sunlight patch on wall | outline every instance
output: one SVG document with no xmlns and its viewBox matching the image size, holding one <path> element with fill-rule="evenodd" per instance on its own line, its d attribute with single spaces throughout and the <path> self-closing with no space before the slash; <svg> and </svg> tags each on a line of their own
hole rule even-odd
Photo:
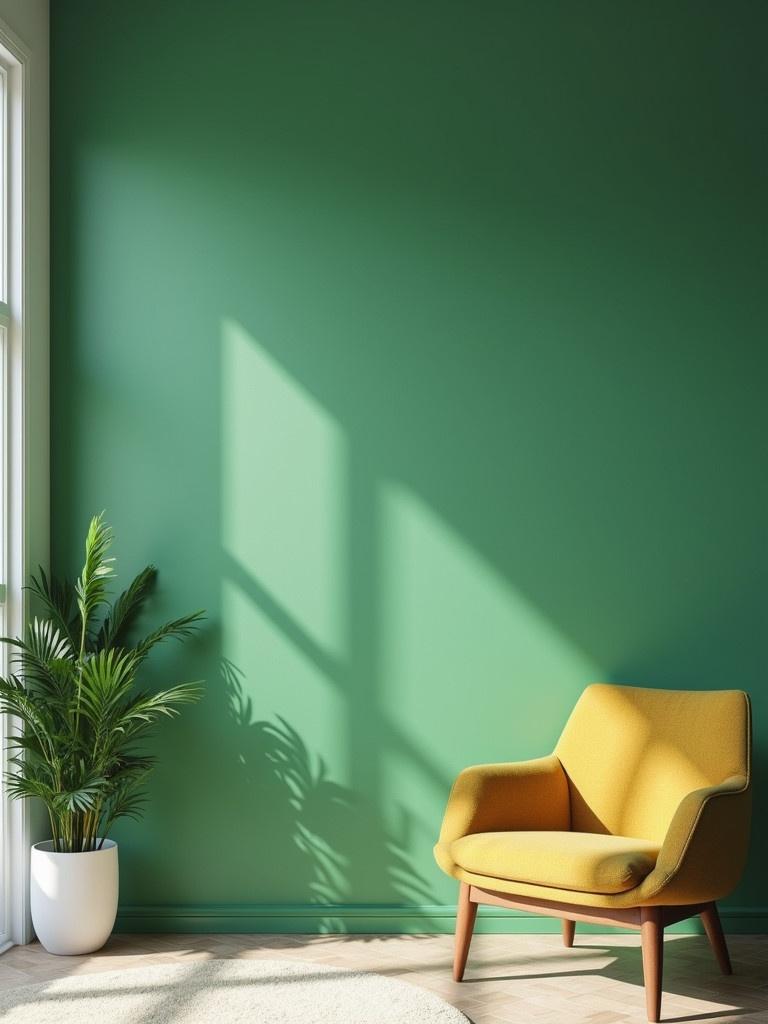
<svg viewBox="0 0 768 1024">
<path fill-rule="evenodd" d="M 397 483 L 385 482 L 380 489 L 382 527 L 380 561 L 382 568 L 381 614 L 382 696 L 392 719 L 438 765 L 449 771 L 456 770 L 455 750 L 479 762 L 522 758 L 550 752 L 558 735 L 558 708 L 564 721 L 581 688 L 602 676 L 599 668 L 518 592 L 505 578 L 419 498 Z"/>
<path fill-rule="evenodd" d="M 445 803 L 450 786 L 437 784 L 422 771 L 420 766 L 403 754 L 402 750 L 394 751 L 390 749 L 383 753 L 381 777 L 382 781 L 382 814 L 389 834 L 396 837 L 403 854 L 411 864 L 427 865 L 431 870 L 433 864 L 432 851 L 438 835 Z M 440 883 L 449 899 L 455 884 L 450 880 L 447 886 L 440 877 L 439 872 L 430 870 L 426 875 L 427 883 L 431 886 Z"/>
<path fill-rule="evenodd" d="M 341 430 L 322 406 L 275 362 L 241 325 L 228 318 L 222 324 L 222 542 L 225 550 L 271 595 L 315 642 L 328 652 L 341 654 L 346 646 L 345 544 L 346 522 L 346 444 Z"/>
</svg>

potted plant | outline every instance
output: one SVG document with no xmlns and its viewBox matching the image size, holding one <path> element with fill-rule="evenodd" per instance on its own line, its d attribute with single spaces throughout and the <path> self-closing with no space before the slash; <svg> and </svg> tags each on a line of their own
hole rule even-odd
<svg viewBox="0 0 768 1024">
<path fill-rule="evenodd" d="M 81 575 L 74 583 L 49 580 L 41 569 L 29 588 L 45 609 L 45 617 L 31 621 L 26 638 L 2 638 L 14 648 L 13 672 L 0 680 L 0 711 L 21 721 L 21 730 L 11 730 L 12 757 L 6 785 L 11 798 L 39 798 L 48 810 L 52 838 L 31 847 L 31 912 L 36 934 L 49 953 L 78 955 L 102 947 L 114 926 L 118 897 L 118 845 L 107 837 L 119 817 L 139 817 L 144 799 L 143 785 L 155 761 L 137 745 L 160 718 L 177 716 L 180 705 L 198 700 L 202 690 L 197 682 L 149 693 L 136 685 L 140 670 L 154 646 L 169 638 L 185 639 L 203 616 L 199 611 L 164 624 L 137 643 L 129 643 L 128 635 L 156 577 L 155 567 L 146 567 L 111 605 L 107 599 L 107 585 L 114 576 L 113 558 L 107 557 L 113 534 L 100 515 L 90 522 L 85 545 L 85 561 Z"/>
</svg>

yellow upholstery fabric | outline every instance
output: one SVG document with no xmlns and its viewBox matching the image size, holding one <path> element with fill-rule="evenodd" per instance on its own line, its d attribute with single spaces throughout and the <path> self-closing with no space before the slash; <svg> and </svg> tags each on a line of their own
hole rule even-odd
<svg viewBox="0 0 768 1024">
<path fill-rule="evenodd" d="M 746 860 L 751 804 L 751 735 L 749 698 L 741 691 L 666 691 L 597 684 L 587 688 L 577 704 L 551 757 L 526 762 L 477 766 L 461 772 L 452 790 L 435 853 L 439 865 L 450 875 L 474 885 L 506 893 L 591 906 L 620 908 L 648 905 L 682 905 L 720 899 L 735 887 Z M 583 890 L 583 864 L 571 856 L 568 876 L 548 864 L 564 857 L 554 842 L 540 857 L 540 868 L 523 880 L 502 875 L 498 859 L 471 860 L 454 856 L 466 848 L 456 841 L 483 832 L 569 832 L 619 837 L 634 836 L 660 851 L 654 868 L 634 886 L 623 891 Z"/>
<path fill-rule="evenodd" d="M 550 756 L 522 762 L 473 766 L 462 771 L 457 778 L 451 791 L 439 841 L 445 844 L 470 833 L 510 830 L 532 830 L 569 829 L 570 818 L 568 782 L 558 757 Z"/>
<path fill-rule="evenodd" d="M 450 851 L 455 863 L 468 871 L 487 876 L 586 892 L 605 893 L 620 893 L 636 887 L 654 868 L 659 849 L 657 845 L 645 840 L 589 833 L 556 831 L 482 832 L 453 841 Z"/>
<path fill-rule="evenodd" d="M 740 691 L 685 692 L 604 685 L 588 686 L 576 705 L 556 747 L 555 751 L 569 779 L 572 830 L 639 836 L 662 842 L 678 806 L 687 793 L 721 782 L 734 775 L 746 775 L 746 699 Z"/>
</svg>

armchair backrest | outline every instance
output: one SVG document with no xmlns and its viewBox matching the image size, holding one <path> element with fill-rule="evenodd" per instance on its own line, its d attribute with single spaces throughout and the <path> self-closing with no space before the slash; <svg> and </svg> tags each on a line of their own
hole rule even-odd
<svg viewBox="0 0 768 1024">
<path fill-rule="evenodd" d="M 673 814 L 683 797 L 691 791 L 721 783 L 732 776 L 750 777 L 750 710 L 748 697 L 743 691 L 675 691 L 596 684 L 585 689 L 566 724 L 555 751 L 569 780 L 572 830 L 632 836 L 662 843 Z"/>
</svg>

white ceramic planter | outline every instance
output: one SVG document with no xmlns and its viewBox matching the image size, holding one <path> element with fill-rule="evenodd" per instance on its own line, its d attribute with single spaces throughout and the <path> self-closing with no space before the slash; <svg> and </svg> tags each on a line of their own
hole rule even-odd
<svg viewBox="0 0 768 1024">
<path fill-rule="evenodd" d="M 106 839 L 101 850 L 81 853 L 54 853 L 51 840 L 35 844 L 31 851 L 31 915 L 37 937 L 48 952 L 63 955 L 74 955 L 92 952 L 104 945 L 113 928 L 117 912 L 119 881 L 117 844 Z"/>
</svg>

